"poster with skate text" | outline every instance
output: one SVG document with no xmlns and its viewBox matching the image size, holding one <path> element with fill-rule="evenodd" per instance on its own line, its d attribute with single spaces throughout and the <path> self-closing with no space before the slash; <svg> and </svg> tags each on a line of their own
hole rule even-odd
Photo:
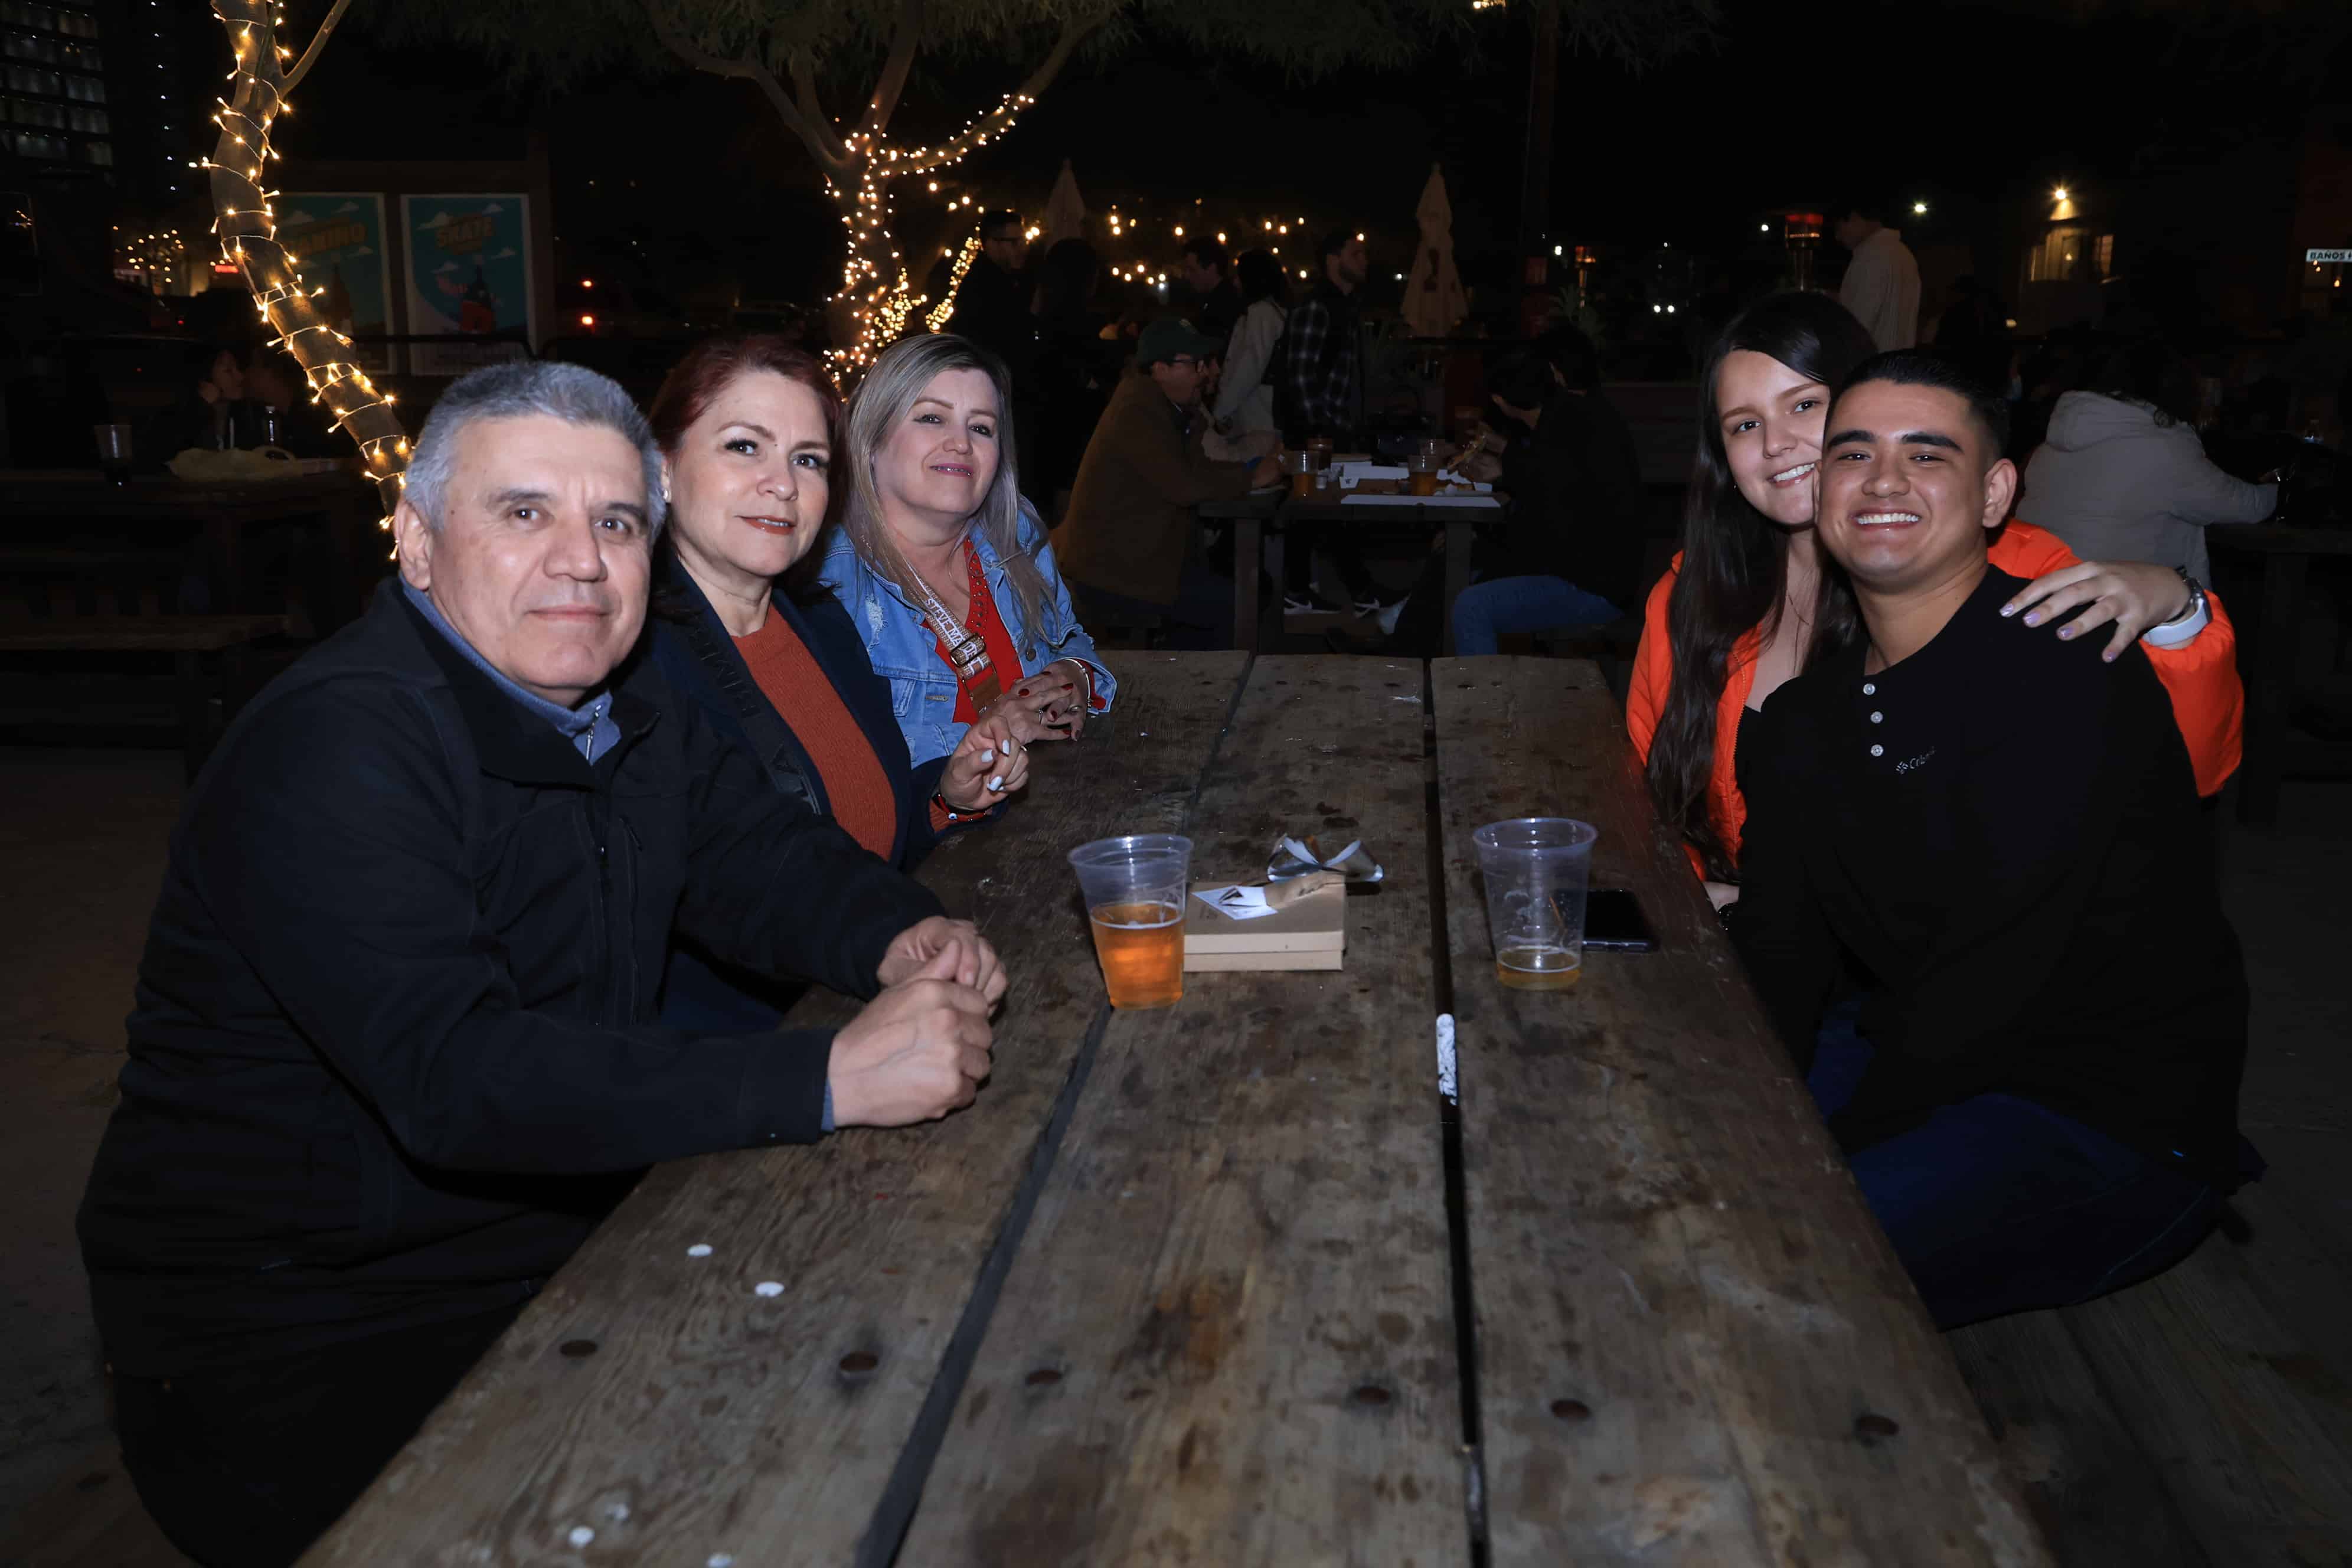
<svg viewBox="0 0 2352 1568">
<path fill-rule="evenodd" d="M 446 343 L 420 342 L 410 345 L 410 373 L 421 376 L 456 376 L 482 364 L 527 356 L 523 340 L 537 343 L 540 330 L 531 305 L 531 264 L 528 198 L 520 194 L 405 195 L 402 199 L 410 334 L 450 337 Z M 508 341 L 466 342 L 465 337 L 499 332 L 513 334 Z"/>
<path fill-rule="evenodd" d="M 303 279 L 314 294 L 313 302 L 331 325 L 352 341 L 347 357 L 373 374 L 397 369 L 396 348 L 379 340 L 392 331 L 384 200 L 381 195 L 360 193 L 286 193 L 275 198 L 278 237 L 294 254 Z"/>
</svg>

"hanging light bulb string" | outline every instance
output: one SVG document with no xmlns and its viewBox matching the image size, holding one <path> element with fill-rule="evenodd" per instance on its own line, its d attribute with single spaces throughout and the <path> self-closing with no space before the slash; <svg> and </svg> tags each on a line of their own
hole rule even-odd
<svg viewBox="0 0 2352 1568">
<path fill-rule="evenodd" d="M 306 287 L 295 255 L 278 237 L 273 202 L 279 195 L 260 183 L 268 163 L 280 156 L 270 144 L 274 121 L 293 112 L 286 96 L 299 80 L 351 0 L 337 0 L 298 64 L 287 67 L 291 51 L 277 42 L 286 18 L 276 0 L 213 0 L 213 11 L 227 31 L 236 61 L 229 75 L 231 92 L 213 118 L 222 133 L 212 156 L 200 162 L 209 175 L 217 216 L 213 226 L 224 260 L 242 270 L 261 321 L 276 334 L 268 346 L 284 348 L 301 365 L 312 400 L 355 442 L 385 511 L 379 525 L 388 531 L 404 483 L 411 446 L 390 394 L 378 387 L 348 351 L 352 342 L 311 302 L 325 290 Z"/>
</svg>

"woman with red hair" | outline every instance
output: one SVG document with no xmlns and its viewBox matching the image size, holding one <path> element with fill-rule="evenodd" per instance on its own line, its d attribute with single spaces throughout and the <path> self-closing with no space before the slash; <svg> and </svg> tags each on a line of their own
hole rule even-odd
<svg viewBox="0 0 2352 1568">
<path fill-rule="evenodd" d="M 814 358 L 777 335 L 714 338 L 692 349 L 664 380 L 649 413 L 663 454 L 667 525 L 658 559 L 650 655 L 672 684 L 758 760 L 776 789 L 797 797 L 875 855 L 906 869 L 948 832 L 985 818 L 1026 781 L 1028 757 L 1005 721 L 975 725 L 949 754 L 912 766 L 887 683 L 872 669 L 863 641 L 838 600 L 793 570 L 807 557 L 829 514 L 835 455 L 841 446 L 842 404 L 831 379 Z M 673 951 L 665 982 L 662 1020 L 695 1035 L 772 1028 L 794 993 L 684 947 Z"/>
</svg>

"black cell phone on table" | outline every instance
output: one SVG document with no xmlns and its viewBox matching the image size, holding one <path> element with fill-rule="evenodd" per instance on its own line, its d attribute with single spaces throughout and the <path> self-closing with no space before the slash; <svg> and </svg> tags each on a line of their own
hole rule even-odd
<svg viewBox="0 0 2352 1568">
<path fill-rule="evenodd" d="M 1586 903 L 1584 945 L 1588 948 L 1613 951 L 1651 952 L 1658 950 L 1658 939 L 1633 891 L 1625 889 L 1595 889 L 1589 891 Z"/>
</svg>

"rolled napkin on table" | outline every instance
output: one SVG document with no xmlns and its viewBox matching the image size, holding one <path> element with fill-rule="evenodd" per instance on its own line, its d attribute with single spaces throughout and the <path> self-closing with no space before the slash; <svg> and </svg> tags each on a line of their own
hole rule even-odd
<svg viewBox="0 0 2352 1568">
<path fill-rule="evenodd" d="M 1305 877 L 1318 870 L 1332 872 L 1348 882 L 1377 883 L 1384 878 L 1384 868 L 1365 851 L 1360 841 L 1352 841 L 1328 857 L 1323 854 L 1318 838 L 1311 835 L 1303 840 L 1286 836 L 1278 842 L 1269 860 L 1266 874 L 1270 882 L 1282 882 Z"/>
</svg>

